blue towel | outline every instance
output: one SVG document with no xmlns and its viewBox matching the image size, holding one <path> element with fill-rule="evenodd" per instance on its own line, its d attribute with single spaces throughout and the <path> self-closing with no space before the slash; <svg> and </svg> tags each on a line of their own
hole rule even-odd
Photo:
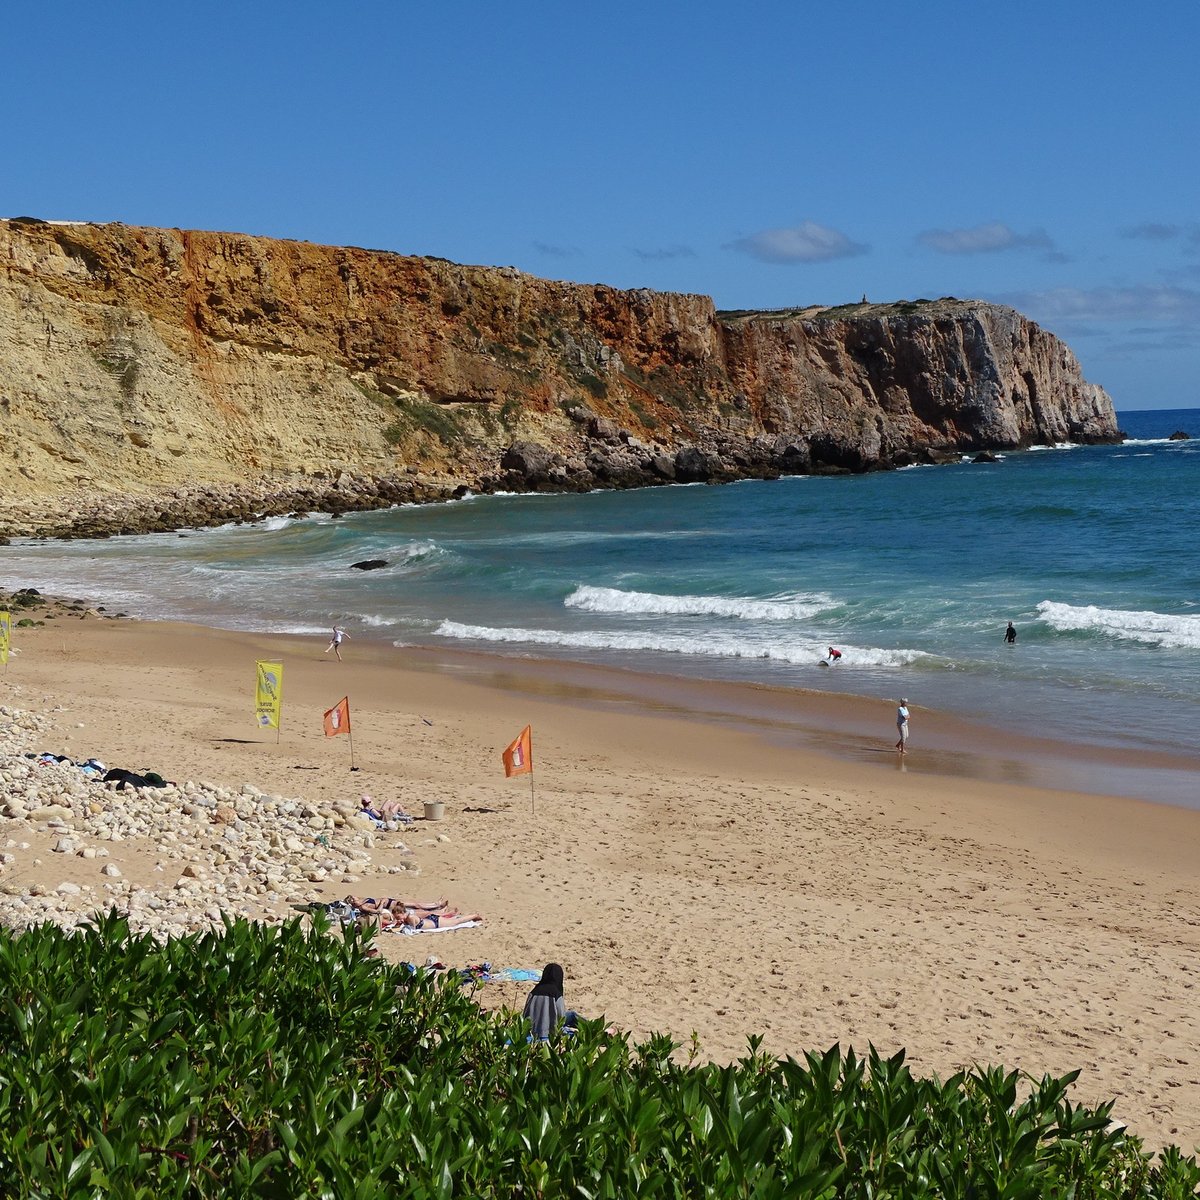
<svg viewBox="0 0 1200 1200">
<path fill-rule="evenodd" d="M 538 982 L 541 977 L 541 971 L 521 968 L 495 968 L 488 964 L 481 965 L 461 969 L 460 973 L 463 977 L 464 982 Z"/>
</svg>

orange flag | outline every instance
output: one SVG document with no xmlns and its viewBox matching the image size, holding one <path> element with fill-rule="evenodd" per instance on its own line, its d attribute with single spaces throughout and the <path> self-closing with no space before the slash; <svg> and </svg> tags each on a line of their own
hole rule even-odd
<svg viewBox="0 0 1200 1200">
<path fill-rule="evenodd" d="M 344 697 L 337 705 L 324 713 L 324 728 L 325 736 L 329 737 L 351 732 L 350 713 L 348 697 Z"/>
<path fill-rule="evenodd" d="M 526 773 L 531 773 L 533 769 L 532 756 L 531 726 L 526 726 L 517 738 L 503 753 L 502 757 L 506 778 Z"/>
</svg>

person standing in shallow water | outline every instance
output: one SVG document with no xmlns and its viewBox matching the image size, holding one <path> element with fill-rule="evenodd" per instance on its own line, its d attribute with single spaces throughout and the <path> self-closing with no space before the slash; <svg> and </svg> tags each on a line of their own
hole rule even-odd
<svg viewBox="0 0 1200 1200">
<path fill-rule="evenodd" d="M 1009 621 L 1005 632 L 1004 639 L 1005 643 L 1010 645 L 1015 644 L 1017 637 L 1017 633 L 1011 621 Z"/>
<path fill-rule="evenodd" d="M 896 721 L 899 737 L 895 747 L 902 755 L 906 753 L 909 730 L 909 717 L 908 702 L 906 698 L 902 698 L 897 709 Z"/>
</svg>

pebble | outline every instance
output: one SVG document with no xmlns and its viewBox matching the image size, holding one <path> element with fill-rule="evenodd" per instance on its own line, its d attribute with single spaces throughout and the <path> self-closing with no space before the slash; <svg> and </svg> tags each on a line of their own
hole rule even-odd
<svg viewBox="0 0 1200 1200">
<path fill-rule="evenodd" d="M 51 714 L 0 707 L 0 812 L 51 837 L 47 844 L 55 851 L 93 861 L 108 856 L 110 843 L 132 842 L 148 855 L 157 852 L 156 882 L 144 887 L 126 879 L 114 862 L 102 866 L 104 900 L 87 900 L 95 888 L 64 881 L 52 890 L 43 884 L 11 881 L 0 891 L 0 924 L 18 928 L 49 921 L 69 929 L 89 920 L 95 905 L 119 904 L 134 932 L 148 932 L 159 938 L 219 927 L 224 913 L 275 923 L 283 919 L 269 904 L 301 904 L 318 896 L 309 885 L 335 879 L 354 884 L 373 869 L 374 830 L 353 819 L 358 807 L 349 801 L 323 807 L 299 798 L 266 793 L 248 780 L 230 788 L 207 781 L 187 781 L 181 787 L 130 789 L 114 794 L 111 787 L 87 778 L 71 764 L 39 764 L 24 755 L 45 749 L 50 742 Z M 186 859 L 179 874 L 165 871 L 163 861 Z M 6 848 L 28 850 L 31 842 L 8 837 Z M 389 873 L 416 872 L 416 863 L 389 868 Z M 0 854 L 0 866 L 14 863 L 16 855 Z"/>
</svg>

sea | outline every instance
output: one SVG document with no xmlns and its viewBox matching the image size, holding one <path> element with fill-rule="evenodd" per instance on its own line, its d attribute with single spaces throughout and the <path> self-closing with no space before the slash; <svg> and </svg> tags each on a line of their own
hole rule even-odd
<svg viewBox="0 0 1200 1200">
<path fill-rule="evenodd" d="M 1064 445 L 1001 454 L 999 462 L 916 467 L 862 476 L 808 477 L 569 495 L 491 495 L 340 517 L 272 518 L 256 524 L 88 541 L 17 541 L 0 551 L 0 579 L 8 587 L 33 586 L 146 619 L 178 619 L 236 629 L 324 635 L 335 622 L 348 629 L 355 649 L 377 642 L 599 664 L 659 675 L 850 693 L 954 713 L 996 730 L 1128 751 L 1197 754 L 1200 705 L 1200 409 L 1119 412 L 1128 440 L 1115 446 Z M 385 568 L 361 572 L 352 563 L 383 558 Z M 1168 798 L 1187 803 L 1194 776 Z M 1009 620 L 1018 632 L 1015 645 L 1003 640 Z M 825 665 L 831 645 L 842 652 L 836 666 Z M 1197 440 L 1169 440 L 1180 429 Z"/>
</svg>

